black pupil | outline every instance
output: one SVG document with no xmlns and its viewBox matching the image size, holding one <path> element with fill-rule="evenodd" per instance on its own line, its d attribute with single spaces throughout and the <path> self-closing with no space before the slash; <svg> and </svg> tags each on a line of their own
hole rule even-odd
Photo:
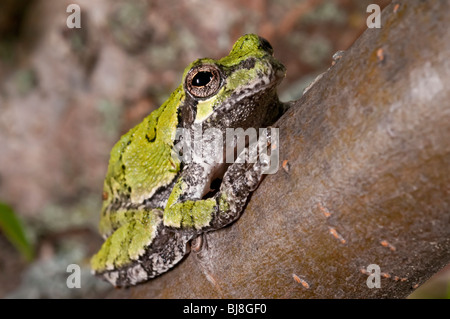
<svg viewBox="0 0 450 319">
<path fill-rule="evenodd" d="M 198 87 L 207 85 L 212 79 L 213 78 L 213 74 L 211 72 L 205 71 L 201 71 L 203 72 L 198 72 L 194 77 L 192 81 L 192 85 Z"/>
</svg>

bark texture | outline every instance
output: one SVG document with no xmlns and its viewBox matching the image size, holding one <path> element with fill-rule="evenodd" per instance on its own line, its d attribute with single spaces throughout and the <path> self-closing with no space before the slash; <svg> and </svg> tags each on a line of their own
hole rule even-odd
<svg viewBox="0 0 450 319">
<path fill-rule="evenodd" d="M 200 252 L 193 252 L 171 271 L 143 285 L 114 291 L 109 297 L 117 298 L 403 298 L 450 261 L 450 89 L 450 1 L 432 1 L 395 1 L 382 11 L 382 28 L 367 30 L 333 67 L 329 69 L 278 123 L 280 131 L 280 170 L 274 175 L 268 175 L 253 195 L 242 217 L 230 227 L 208 234 Z M 369 274 L 366 267 L 371 264 L 379 265 L 381 272 L 381 288 L 369 289 L 366 283 Z"/>
</svg>

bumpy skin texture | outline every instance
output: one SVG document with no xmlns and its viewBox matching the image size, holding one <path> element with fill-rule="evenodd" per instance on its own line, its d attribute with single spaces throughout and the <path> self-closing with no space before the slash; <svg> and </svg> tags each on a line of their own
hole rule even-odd
<svg viewBox="0 0 450 319">
<path fill-rule="evenodd" d="M 262 165 L 260 161 L 253 163 L 235 163 L 228 166 L 222 163 L 201 160 L 202 154 L 193 153 L 194 160 L 185 164 L 176 156 L 172 156 L 177 139 L 176 134 L 177 127 L 191 131 L 217 128 L 223 135 L 225 144 L 225 128 L 261 128 L 271 124 L 285 111 L 286 106 L 279 102 L 275 89 L 285 74 L 285 67 L 274 58 L 272 48 L 267 41 L 255 35 L 245 35 L 235 43 L 229 55 L 219 60 L 199 59 L 187 67 L 183 76 L 183 83 L 175 90 L 167 101 L 121 138 L 112 150 L 103 192 L 103 203 L 99 231 L 106 240 L 99 252 L 92 258 L 91 265 L 94 273 L 101 276 L 116 286 L 129 286 L 148 280 L 168 270 L 181 260 L 187 252 L 187 245 L 190 240 L 201 233 L 221 228 L 238 218 L 250 194 L 257 186 L 262 177 Z M 221 178 L 222 182 L 217 192 L 205 199 L 214 178 Z M 196 73 L 209 71 L 206 83 L 195 83 Z"/>
</svg>

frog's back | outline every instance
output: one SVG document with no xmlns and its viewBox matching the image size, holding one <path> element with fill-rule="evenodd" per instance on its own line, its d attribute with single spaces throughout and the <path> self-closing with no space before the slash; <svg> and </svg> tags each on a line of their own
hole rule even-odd
<svg viewBox="0 0 450 319">
<path fill-rule="evenodd" d="M 125 205 L 140 206 L 147 199 L 154 195 L 158 188 L 166 186 L 174 180 L 180 168 L 180 162 L 176 157 L 172 158 L 171 153 L 178 123 L 177 109 L 184 98 L 184 94 L 180 85 L 171 96 L 161 107 L 154 111 L 140 123 L 120 138 L 111 151 L 108 170 L 104 183 L 102 219 L 111 213 L 117 211 Z"/>
</svg>

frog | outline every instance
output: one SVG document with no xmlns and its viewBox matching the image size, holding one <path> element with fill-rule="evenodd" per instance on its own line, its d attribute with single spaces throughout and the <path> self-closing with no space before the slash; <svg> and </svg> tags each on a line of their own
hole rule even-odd
<svg viewBox="0 0 450 319">
<path fill-rule="evenodd" d="M 274 57 L 274 50 L 267 40 L 255 34 L 246 34 L 236 41 L 228 55 L 220 59 L 203 58 L 195 60 L 184 70 L 181 83 L 161 106 L 149 114 L 144 120 L 122 136 L 112 149 L 103 188 L 103 198 L 99 226 L 100 233 L 105 240 L 100 249 L 91 259 L 91 271 L 117 287 L 127 287 L 145 282 L 166 272 L 180 262 L 189 252 L 189 245 L 192 240 L 209 232 L 221 229 L 239 218 L 249 198 L 263 178 L 265 161 L 244 162 L 204 161 L 193 151 L 195 160 L 185 162 L 176 150 L 180 140 L 176 130 L 182 129 L 191 132 L 195 130 L 203 132 L 213 128 L 223 133 L 230 128 L 258 128 L 271 126 L 290 106 L 280 101 L 276 90 L 287 72 L 285 66 Z"/>
</svg>

